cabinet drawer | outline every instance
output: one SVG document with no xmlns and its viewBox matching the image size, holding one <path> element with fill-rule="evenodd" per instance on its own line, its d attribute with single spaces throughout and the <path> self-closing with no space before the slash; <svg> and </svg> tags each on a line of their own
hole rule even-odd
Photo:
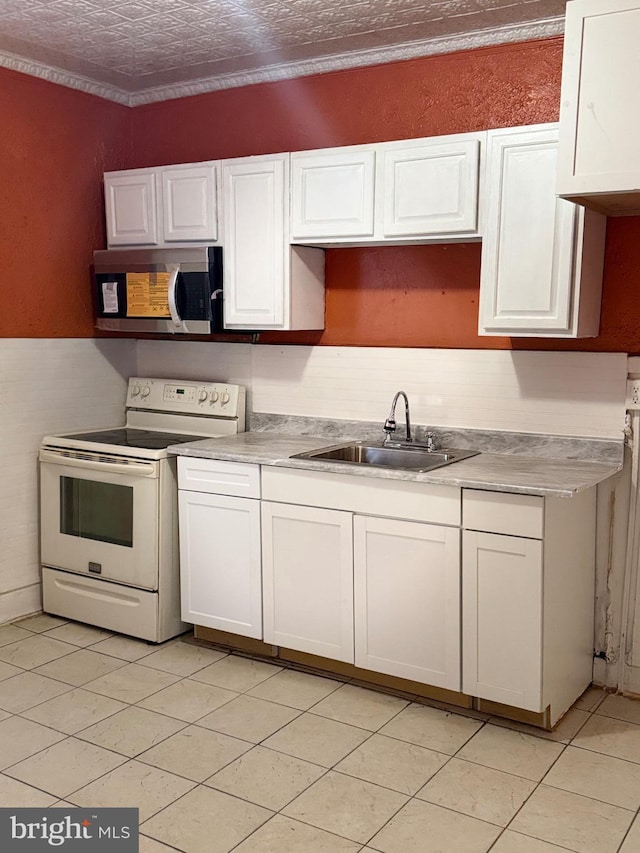
<svg viewBox="0 0 640 853">
<path fill-rule="evenodd" d="M 260 485 L 259 466 L 255 464 L 230 462 L 196 457 L 180 456 L 178 460 L 178 481 L 179 489 L 225 495 L 255 498 L 260 498 Z"/>
<path fill-rule="evenodd" d="M 464 489 L 463 494 L 463 528 L 494 533 L 540 539 L 543 535 L 544 509 L 544 497 Z"/>
<path fill-rule="evenodd" d="M 434 485 L 412 481 L 388 479 L 270 467 L 264 466 L 262 472 L 262 491 L 263 499 L 277 502 L 344 510 L 357 513 L 456 526 L 460 525 L 460 489 L 456 487 Z"/>
</svg>

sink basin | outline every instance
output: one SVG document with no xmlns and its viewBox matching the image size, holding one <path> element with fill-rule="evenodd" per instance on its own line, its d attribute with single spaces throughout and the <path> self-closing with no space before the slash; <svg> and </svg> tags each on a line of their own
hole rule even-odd
<svg viewBox="0 0 640 853">
<path fill-rule="evenodd" d="M 428 471 L 477 455 L 478 451 L 445 449 L 430 451 L 426 449 L 407 447 L 387 447 L 363 444 L 354 442 L 296 454 L 289 458 L 305 459 L 319 461 L 334 462 L 402 470 L 411 470 L 417 473 Z"/>
</svg>

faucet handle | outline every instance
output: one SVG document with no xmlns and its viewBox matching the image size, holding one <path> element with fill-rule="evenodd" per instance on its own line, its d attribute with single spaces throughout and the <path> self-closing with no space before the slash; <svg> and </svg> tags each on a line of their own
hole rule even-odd
<svg viewBox="0 0 640 853">
<path fill-rule="evenodd" d="M 396 430 L 396 423 L 395 419 L 390 415 L 385 421 L 383 428 L 384 433 L 386 434 L 385 441 L 389 441 L 392 435 Z"/>
<path fill-rule="evenodd" d="M 432 452 L 432 451 L 436 450 L 435 438 L 435 434 L 430 431 L 425 434 L 425 440 L 426 446 L 428 451 Z"/>
</svg>

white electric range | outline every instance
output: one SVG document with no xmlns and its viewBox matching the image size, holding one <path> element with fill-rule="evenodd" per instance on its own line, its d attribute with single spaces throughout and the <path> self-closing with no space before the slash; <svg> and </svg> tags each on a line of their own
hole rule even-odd
<svg viewBox="0 0 640 853">
<path fill-rule="evenodd" d="M 39 454 L 41 493 L 41 552 L 44 611 L 154 642 L 161 642 L 189 628 L 180 618 L 179 560 L 176 458 L 167 452 L 169 445 L 241 432 L 245 430 L 245 389 L 239 385 L 136 377 L 129 379 L 124 426 L 44 437 Z"/>
</svg>

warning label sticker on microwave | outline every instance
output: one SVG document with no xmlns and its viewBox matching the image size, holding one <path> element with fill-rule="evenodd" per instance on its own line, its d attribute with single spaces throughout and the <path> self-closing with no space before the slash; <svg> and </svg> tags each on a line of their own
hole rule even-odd
<svg viewBox="0 0 640 853">
<path fill-rule="evenodd" d="M 170 272 L 142 272 L 140 273 L 127 273 L 126 279 L 127 301 L 127 317 L 170 317 L 168 302 L 168 290 L 170 278 Z"/>
<path fill-rule="evenodd" d="M 118 313 L 118 302 L 117 281 L 110 281 L 108 282 L 102 282 L 102 301 L 103 313 Z"/>
</svg>

